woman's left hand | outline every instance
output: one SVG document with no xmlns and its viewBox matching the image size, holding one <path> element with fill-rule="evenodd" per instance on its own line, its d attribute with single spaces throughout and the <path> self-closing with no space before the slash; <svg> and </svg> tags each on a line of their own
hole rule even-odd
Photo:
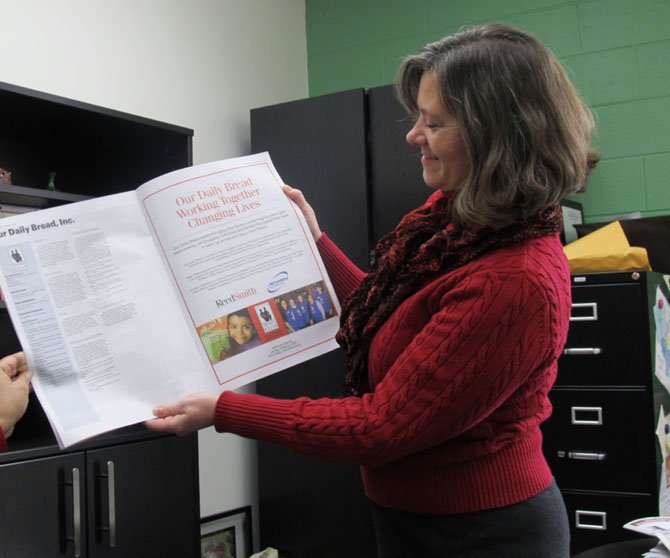
<svg viewBox="0 0 670 558">
<path fill-rule="evenodd" d="M 150 430 L 173 433 L 182 436 L 213 425 L 216 405 L 218 397 L 208 393 L 197 393 L 188 396 L 175 403 L 158 406 L 152 410 L 157 419 L 145 421 L 145 426 Z"/>
</svg>

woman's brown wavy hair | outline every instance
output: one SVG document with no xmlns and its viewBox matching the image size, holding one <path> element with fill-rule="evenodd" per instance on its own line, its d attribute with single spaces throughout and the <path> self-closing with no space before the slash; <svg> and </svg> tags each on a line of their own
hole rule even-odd
<svg viewBox="0 0 670 558">
<path fill-rule="evenodd" d="M 405 59 L 399 69 L 396 90 L 398 97 L 411 115 L 418 115 L 417 96 L 421 77 L 427 70 L 436 76 L 445 108 L 458 120 L 471 162 L 471 171 L 456 195 L 452 219 L 457 226 L 500 228 L 533 215 L 545 208 L 559 203 L 564 196 L 583 189 L 589 169 L 589 162 L 596 154 L 588 147 L 594 126 L 593 116 L 555 56 L 535 37 L 519 29 L 504 24 L 486 24 L 466 29 L 425 46 L 420 52 Z"/>
</svg>

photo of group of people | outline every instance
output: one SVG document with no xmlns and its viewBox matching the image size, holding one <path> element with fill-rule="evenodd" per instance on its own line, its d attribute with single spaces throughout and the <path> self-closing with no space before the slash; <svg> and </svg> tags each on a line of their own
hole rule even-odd
<svg viewBox="0 0 670 558">
<path fill-rule="evenodd" d="M 247 307 L 238 309 L 204 324 L 196 329 L 211 362 L 216 363 L 273 340 L 300 330 L 323 321 L 335 315 L 335 310 L 330 296 L 322 281 Z"/>
<path fill-rule="evenodd" d="M 284 322 L 289 331 L 296 331 L 325 320 L 333 316 L 333 307 L 332 302 L 322 282 L 315 284 L 315 285 L 303 288 L 290 292 L 275 299 L 275 301 L 278 305 Z"/>
</svg>

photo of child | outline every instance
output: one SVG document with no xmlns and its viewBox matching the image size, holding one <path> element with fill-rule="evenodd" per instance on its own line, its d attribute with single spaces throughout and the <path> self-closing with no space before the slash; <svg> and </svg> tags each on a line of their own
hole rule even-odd
<svg viewBox="0 0 670 558">
<path fill-rule="evenodd" d="M 227 329 L 230 348 L 223 348 L 219 356 L 219 361 L 258 346 L 261 344 L 258 334 L 247 309 L 241 309 L 228 314 L 227 320 Z"/>
</svg>

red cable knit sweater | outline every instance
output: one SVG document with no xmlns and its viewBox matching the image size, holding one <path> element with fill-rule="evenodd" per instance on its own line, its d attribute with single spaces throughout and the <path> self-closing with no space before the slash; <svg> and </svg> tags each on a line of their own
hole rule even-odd
<svg viewBox="0 0 670 558">
<path fill-rule="evenodd" d="M 367 495 L 379 505 L 402 510 L 431 513 L 460 513 L 504 506 L 527 499 L 548 487 L 553 478 L 542 453 L 540 424 L 552 411 L 547 395 L 556 377 L 557 360 L 566 339 L 570 304 L 569 270 L 558 237 L 543 237 L 519 246 L 496 250 L 438 278 L 407 299 L 378 331 L 372 343 L 369 358 L 369 374 L 373 392 L 360 398 L 279 400 L 257 395 L 223 392 L 217 403 L 215 425 L 218 430 L 279 444 L 321 460 L 359 463 Z M 364 276 L 324 234 L 317 244 L 339 297 L 344 299 Z"/>
</svg>

